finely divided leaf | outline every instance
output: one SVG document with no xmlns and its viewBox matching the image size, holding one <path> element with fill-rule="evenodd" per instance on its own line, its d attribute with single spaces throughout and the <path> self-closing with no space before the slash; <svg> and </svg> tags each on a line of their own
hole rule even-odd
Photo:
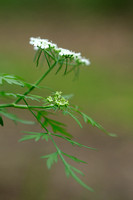
<svg viewBox="0 0 133 200">
<path fill-rule="evenodd" d="M 72 138 L 72 135 L 68 133 L 65 129 L 59 126 L 52 124 L 51 126 L 53 130 L 54 133 L 58 132 L 71 138 Z"/>
<path fill-rule="evenodd" d="M 47 118 L 49 123 L 52 124 L 60 125 L 65 127 L 67 125 L 65 124 L 60 122 L 52 119 Z"/>
<path fill-rule="evenodd" d="M 44 123 L 42 123 L 46 126 L 50 125 L 54 133 L 58 132 L 62 134 L 67 136 L 68 137 L 72 138 L 72 135 L 67 132 L 64 127 L 65 125 L 66 127 L 66 125 L 62 123 L 55 120 L 54 120 L 44 117 Z"/>
<path fill-rule="evenodd" d="M 88 163 L 75 157 L 66 153 L 63 152 L 61 153 L 68 157 L 77 162 Z"/>
<path fill-rule="evenodd" d="M 32 100 L 40 102 L 40 100 L 43 100 L 44 98 L 40 96 L 36 95 L 27 95 L 29 96 L 25 95 L 16 93 L 10 93 L 3 91 L 1 91 L 0 94 L 0 96 L 5 97 L 12 97 L 17 98 L 21 97 L 23 100 L 24 98 L 27 99 Z"/>
<path fill-rule="evenodd" d="M 99 123 L 95 122 L 92 118 L 81 112 L 82 115 L 84 120 L 86 123 L 90 123 L 91 125 L 96 127 L 101 130 L 105 133 L 110 136 L 114 137 L 118 136 L 116 134 L 110 133 L 103 128 Z"/>
<path fill-rule="evenodd" d="M 71 168 L 72 169 L 76 172 L 82 175 L 83 176 L 84 176 L 83 172 L 76 168 L 72 166 L 70 166 Z"/>
<path fill-rule="evenodd" d="M 73 178 L 81 185 L 88 190 L 92 192 L 94 192 L 94 190 L 83 182 L 75 173 L 71 171 L 70 173 Z"/>
<path fill-rule="evenodd" d="M 84 113 L 78 110 L 78 107 L 73 108 L 72 106 L 70 109 L 78 113 L 82 116 L 84 121 L 86 122 L 84 123 L 90 123 L 91 125 L 96 127 L 101 130 L 108 135 L 113 137 L 117 137 L 117 135 L 113 133 L 110 133 L 103 128 L 100 124 L 96 122 L 90 117 Z"/>
<path fill-rule="evenodd" d="M 97 149 L 87 146 L 83 145 L 79 143 L 68 138 L 68 139 L 65 140 L 69 141 L 72 145 L 76 145 L 80 147 L 84 147 L 92 150 L 96 150 Z"/>
<path fill-rule="evenodd" d="M 24 120 L 19 118 L 15 115 L 11 113 L 8 113 L 5 109 L 1 109 L 3 110 L 0 110 L 0 113 L 6 117 L 14 121 L 15 122 L 19 122 L 25 124 L 34 124 L 34 122 L 32 121 Z"/>
<path fill-rule="evenodd" d="M 19 142 L 23 141 L 30 140 L 34 139 L 36 142 L 40 140 L 41 138 L 46 140 L 47 142 L 49 137 L 47 134 L 48 133 L 44 133 L 32 132 L 24 132 L 29 134 L 31 135 L 26 135 L 22 136 L 22 137 L 19 141 Z"/>
<path fill-rule="evenodd" d="M 28 140 L 35 139 L 36 142 L 38 140 L 38 137 L 35 135 L 26 135 L 22 137 L 19 141 L 20 142 Z M 39 138 L 40 139 L 40 136 Z"/>
<path fill-rule="evenodd" d="M 13 93 L 8 93 L 4 91 L 1 91 L 0 94 L 0 96 L 5 97 L 12 97 L 17 98 L 17 95 Z"/>
<path fill-rule="evenodd" d="M 22 80 L 18 80 L 20 79 L 16 77 L 17 76 L 6 74 L 0 74 L 0 84 L 3 84 L 3 81 L 5 81 L 9 84 L 15 84 L 20 86 L 24 86 L 24 82 Z"/>
<path fill-rule="evenodd" d="M 70 112 L 66 110 L 62 112 L 64 113 L 62 114 L 67 114 L 71 116 L 77 123 L 80 127 L 81 129 L 82 127 L 82 126 L 80 122 L 77 117 Z"/>
<path fill-rule="evenodd" d="M 75 141 L 74 141 L 67 137 L 61 135 L 55 134 L 51 134 L 54 136 L 56 136 L 64 139 L 69 142 L 73 145 L 76 145 L 80 147 L 84 147 L 92 150 L 96 150 L 97 149 L 87 146 L 83 145 Z"/>
<path fill-rule="evenodd" d="M 57 152 L 44 156 L 40 157 L 43 158 L 47 158 L 47 166 L 49 170 L 51 167 L 54 163 L 55 161 L 57 164 L 58 158 L 58 152 Z"/>
<path fill-rule="evenodd" d="M 70 170 L 66 165 L 65 168 L 65 172 L 67 177 L 71 176 L 70 175 Z"/>
<path fill-rule="evenodd" d="M 74 171 L 82 175 L 84 175 L 81 171 L 74 167 L 70 165 L 66 165 L 68 166 L 65 166 L 65 172 L 67 177 L 71 176 L 82 186 L 88 190 L 92 192 L 94 191 L 94 190 L 83 182 L 73 171 Z"/>
</svg>

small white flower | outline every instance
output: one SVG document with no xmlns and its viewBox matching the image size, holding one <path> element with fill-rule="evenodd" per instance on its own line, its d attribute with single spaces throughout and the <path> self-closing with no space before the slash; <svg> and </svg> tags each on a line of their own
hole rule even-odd
<svg viewBox="0 0 133 200">
<path fill-rule="evenodd" d="M 48 49 L 49 47 L 53 47 L 51 48 L 56 47 L 56 44 L 54 44 L 48 41 L 48 39 L 44 39 L 36 38 L 31 37 L 30 40 L 30 42 L 29 43 L 34 46 L 34 49 L 37 50 L 39 48 L 44 49 Z"/>
<path fill-rule="evenodd" d="M 67 49 L 61 48 L 57 48 L 59 49 L 55 49 L 59 51 L 59 55 L 62 56 L 73 56 L 74 52 L 71 51 Z"/>
<path fill-rule="evenodd" d="M 75 51 L 73 55 L 75 59 L 77 59 L 81 57 L 81 53 L 75 53 Z"/>
<path fill-rule="evenodd" d="M 90 62 L 89 59 L 83 58 L 82 57 L 79 59 L 79 63 L 80 62 L 88 66 L 89 64 L 90 66 Z"/>
<path fill-rule="evenodd" d="M 49 46 L 56 49 L 57 47 L 58 49 L 57 44 L 50 42 L 49 41 Z"/>
</svg>

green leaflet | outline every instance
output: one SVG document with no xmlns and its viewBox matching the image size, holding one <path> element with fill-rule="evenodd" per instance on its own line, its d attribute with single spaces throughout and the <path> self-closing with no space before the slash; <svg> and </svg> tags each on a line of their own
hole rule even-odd
<svg viewBox="0 0 133 200">
<path fill-rule="evenodd" d="M 29 134 L 31 135 L 26 135 L 22 136 L 22 138 L 18 141 L 20 142 L 28 140 L 30 140 L 34 139 L 36 142 L 40 140 L 41 138 L 46 140 L 47 142 L 49 138 L 49 135 L 46 133 L 31 132 L 26 132 L 26 131 L 24 132 Z"/>
<path fill-rule="evenodd" d="M 71 168 L 72 169 L 76 172 L 82 175 L 83 176 L 84 176 L 83 172 L 76 168 L 72 166 L 70 166 Z"/>
<path fill-rule="evenodd" d="M 34 124 L 34 122 L 26 120 L 21 119 L 19 118 L 15 115 L 11 113 L 8 113 L 5 109 L 1 109 L 0 112 L 2 115 L 14 121 L 15 122 L 19 122 L 25 124 L 30 124 L 28 125 L 32 124 L 30 125 Z"/>
<path fill-rule="evenodd" d="M 60 122 L 49 118 L 47 118 L 47 119 L 50 124 L 54 124 L 66 127 L 66 124 Z"/>
<path fill-rule="evenodd" d="M 116 134 L 107 132 L 99 123 L 95 122 L 92 118 L 81 112 L 80 112 L 83 117 L 83 118 L 85 122 L 86 123 L 90 123 L 91 125 L 96 127 L 101 130 L 105 133 L 110 136 L 114 137 L 118 136 Z"/>
<path fill-rule="evenodd" d="M 82 126 L 80 122 L 77 117 L 70 112 L 66 110 L 64 110 L 63 113 L 64 115 L 67 114 L 71 116 L 77 123 L 80 127 L 81 129 L 82 127 Z"/>
<path fill-rule="evenodd" d="M 71 171 L 70 174 L 79 184 L 88 190 L 92 192 L 94 192 L 94 190 L 83 182 L 75 173 Z"/>
<path fill-rule="evenodd" d="M 83 145 L 75 141 L 68 139 L 66 140 L 69 141 L 72 145 L 76 145 L 80 147 L 84 147 L 92 150 L 96 150 L 97 149 L 87 146 Z"/>
<path fill-rule="evenodd" d="M 81 163 L 79 162 L 84 163 L 88 163 L 84 161 L 77 158 L 76 157 L 63 152 L 61 153 L 75 161 Z"/>
<path fill-rule="evenodd" d="M 25 87 L 24 86 L 24 82 L 16 77 L 17 76 L 6 74 L 0 74 L 0 84 L 3 84 L 3 81 L 7 82 L 9 84 L 15 84 L 21 86 Z"/>
<path fill-rule="evenodd" d="M 43 158 L 47 158 L 47 165 L 48 169 L 50 169 L 52 165 L 56 162 L 57 164 L 58 158 L 58 152 L 57 152 L 44 156 L 40 157 Z"/>
<path fill-rule="evenodd" d="M 68 178 L 70 175 L 70 170 L 67 165 L 66 167 L 65 165 L 65 173 Z"/>
<path fill-rule="evenodd" d="M 3 126 L 4 126 L 4 123 L 2 117 L 0 115 L 0 125 Z"/>
<path fill-rule="evenodd" d="M 50 115 L 54 115 L 54 113 L 47 110 L 53 109 L 53 107 L 49 106 L 46 105 L 48 104 L 44 104 L 43 105 L 48 107 L 44 109 L 46 110 L 42 110 L 42 109 L 38 111 L 37 112 L 37 116 L 36 116 L 38 120 L 43 120 L 44 122 L 42 123 L 46 126 L 48 126 L 48 121 L 50 121 L 56 123 L 56 122 L 63 126 L 64 125 L 65 127 L 65 124 L 55 121 L 57 120 L 52 120 L 52 119 L 45 117 L 50 114 Z"/>
<path fill-rule="evenodd" d="M 17 98 L 17 95 L 13 93 L 8 93 L 4 91 L 1 91 L 0 94 L 0 96 L 5 97 L 12 97 Z"/>
<path fill-rule="evenodd" d="M 66 127 L 66 125 L 62 123 L 55 120 L 54 120 L 44 117 L 44 123 L 42 123 L 46 126 L 50 125 L 54 133 L 58 132 L 68 137 L 72 138 L 72 135 L 67 132 L 64 127 L 65 125 Z"/>
<path fill-rule="evenodd" d="M 37 116 L 36 116 L 39 121 L 43 119 L 41 118 L 45 119 L 48 114 L 52 114 L 51 113 L 46 111 L 47 110 L 43 111 L 45 110 L 40 110 L 38 111 L 37 112 Z"/>
<path fill-rule="evenodd" d="M 117 137 L 117 135 L 113 133 L 110 133 L 103 128 L 100 124 L 96 122 L 90 117 L 84 113 L 78 110 L 78 109 L 77 105 L 74 109 L 74 107 L 70 107 L 70 110 L 74 111 L 78 113 L 82 116 L 85 123 L 90 123 L 91 125 L 96 127 L 108 135 L 113 137 Z"/>
<path fill-rule="evenodd" d="M 73 171 L 74 171 L 82 175 L 84 175 L 81 171 L 74 167 L 70 165 L 66 165 L 65 168 L 65 172 L 67 177 L 71 176 L 82 186 L 88 190 L 92 192 L 94 192 L 94 190 L 83 182 Z"/>
<path fill-rule="evenodd" d="M 59 126 L 52 124 L 50 124 L 54 133 L 59 132 L 64 135 L 68 136 L 68 137 L 72 138 L 72 135 L 68 133 L 65 129 Z"/>
<path fill-rule="evenodd" d="M 75 141 L 74 141 L 71 139 L 67 137 L 61 135 L 55 134 L 50 133 L 54 136 L 59 137 L 64 139 L 69 142 L 73 145 L 76 145 L 80 147 L 84 147 L 92 150 L 96 150 L 97 149 L 87 146 L 83 145 Z"/>
<path fill-rule="evenodd" d="M 15 93 L 11 93 L 3 91 L 1 91 L 0 94 L 0 96 L 5 97 L 12 97 L 17 98 L 21 97 L 27 99 L 40 102 L 40 100 L 44 100 L 44 98 L 40 96 L 36 95 L 27 95 L 29 96 L 25 95 L 16 93 L 15 95 Z"/>
<path fill-rule="evenodd" d="M 31 98 L 31 100 L 41 101 L 40 100 L 40 99 L 43 100 L 45 99 L 43 97 L 38 95 L 34 95 L 32 94 L 31 96 L 31 94 L 26 97 Z"/>
<path fill-rule="evenodd" d="M 65 172 L 67 177 L 71 176 L 70 175 L 70 173 L 72 170 L 78 173 L 83 176 L 84 176 L 83 172 L 76 168 L 71 165 L 67 166 L 65 166 Z"/>
</svg>

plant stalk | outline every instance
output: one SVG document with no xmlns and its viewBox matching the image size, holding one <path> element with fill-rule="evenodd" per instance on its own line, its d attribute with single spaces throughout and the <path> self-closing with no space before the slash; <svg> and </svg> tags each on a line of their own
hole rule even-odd
<svg viewBox="0 0 133 200">
<path fill-rule="evenodd" d="M 57 61 L 55 61 L 51 67 L 46 71 L 40 79 L 36 81 L 34 85 L 26 91 L 23 95 L 26 95 L 30 93 L 35 87 L 39 85 L 42 80 L 46 77 L 55 66 L 57 63 Z M 19 103 L 23 97 L 19 97 L 15 102 L 15 104 Z"/>
</svg>

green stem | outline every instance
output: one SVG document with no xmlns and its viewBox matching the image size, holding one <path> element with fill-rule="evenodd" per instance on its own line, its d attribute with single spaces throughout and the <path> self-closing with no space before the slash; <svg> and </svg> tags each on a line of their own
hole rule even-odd
<svg viewBox="0 0 133 200">
<path fill-rule="evenodd" d="M 65 166 L 69 167 L 69 165 L 66 161 L 62 155 L 61 151 L 56 144 L 52 136 L 51 137 L 51 133 L 48 132 L 49 136 L 55 147 L 61 159 Z"/>
<path fill-rule="evenodd" d="M 24 105 L 20 105 L 13 103 L 11 104 L 0 104 L 0 108 L 13 107 L 13 108 L 26 109 L 30 108 L 35 109 L 33 108 L 46 109 L 53 107 L 51 106 L 30 106 Z"/>
<path fill-rule="evenodd" d="M 68 59 L 66 57 L 66 66 L 64 74 L 65 76 L 67 72 L 68 63 Z"/>
<path fill-rule="evenodd" d="M 45 48 L 44 52 L 47 52 L 45 53 L 55 61 L 57 60 L 53 57 L 55 56 L 52 56 Z"/>
<path fill-rule="evenodd" d="M 23 95 L 26 95 L 30 93 L 35 87 L 39 85 L 39 84 L 48 74 L 54 67 L 57 63 L 57 61 L 55 61 L 52 66 L 48 69 L 38 81 L 36 81 L 34 85 L 26 91 Z M 15 105 L 16 104 L 21 101 L 21 99 L 24 97 L 20 97 L 15 101 Z"/>
<path fill-rule="evenodd" d="M 33 112 L 28 104 L 25 99 L 23 99 L 25 103 L 26 104 L 28 109 L 33 115 L 40 124 L 41 124 L 42 128 L 44 128 L 45 129 L 47 133 L 49 133 L 48 129 L 45 127 L 43 123 L 39 120 L 34 112 Z"/>
<path fill-rule="evenodd" d="M 50 64 L 46 54 L 44 50 L 44 55 L 46 59 L 49 69 L 50 68 Z"/>
</svg>

